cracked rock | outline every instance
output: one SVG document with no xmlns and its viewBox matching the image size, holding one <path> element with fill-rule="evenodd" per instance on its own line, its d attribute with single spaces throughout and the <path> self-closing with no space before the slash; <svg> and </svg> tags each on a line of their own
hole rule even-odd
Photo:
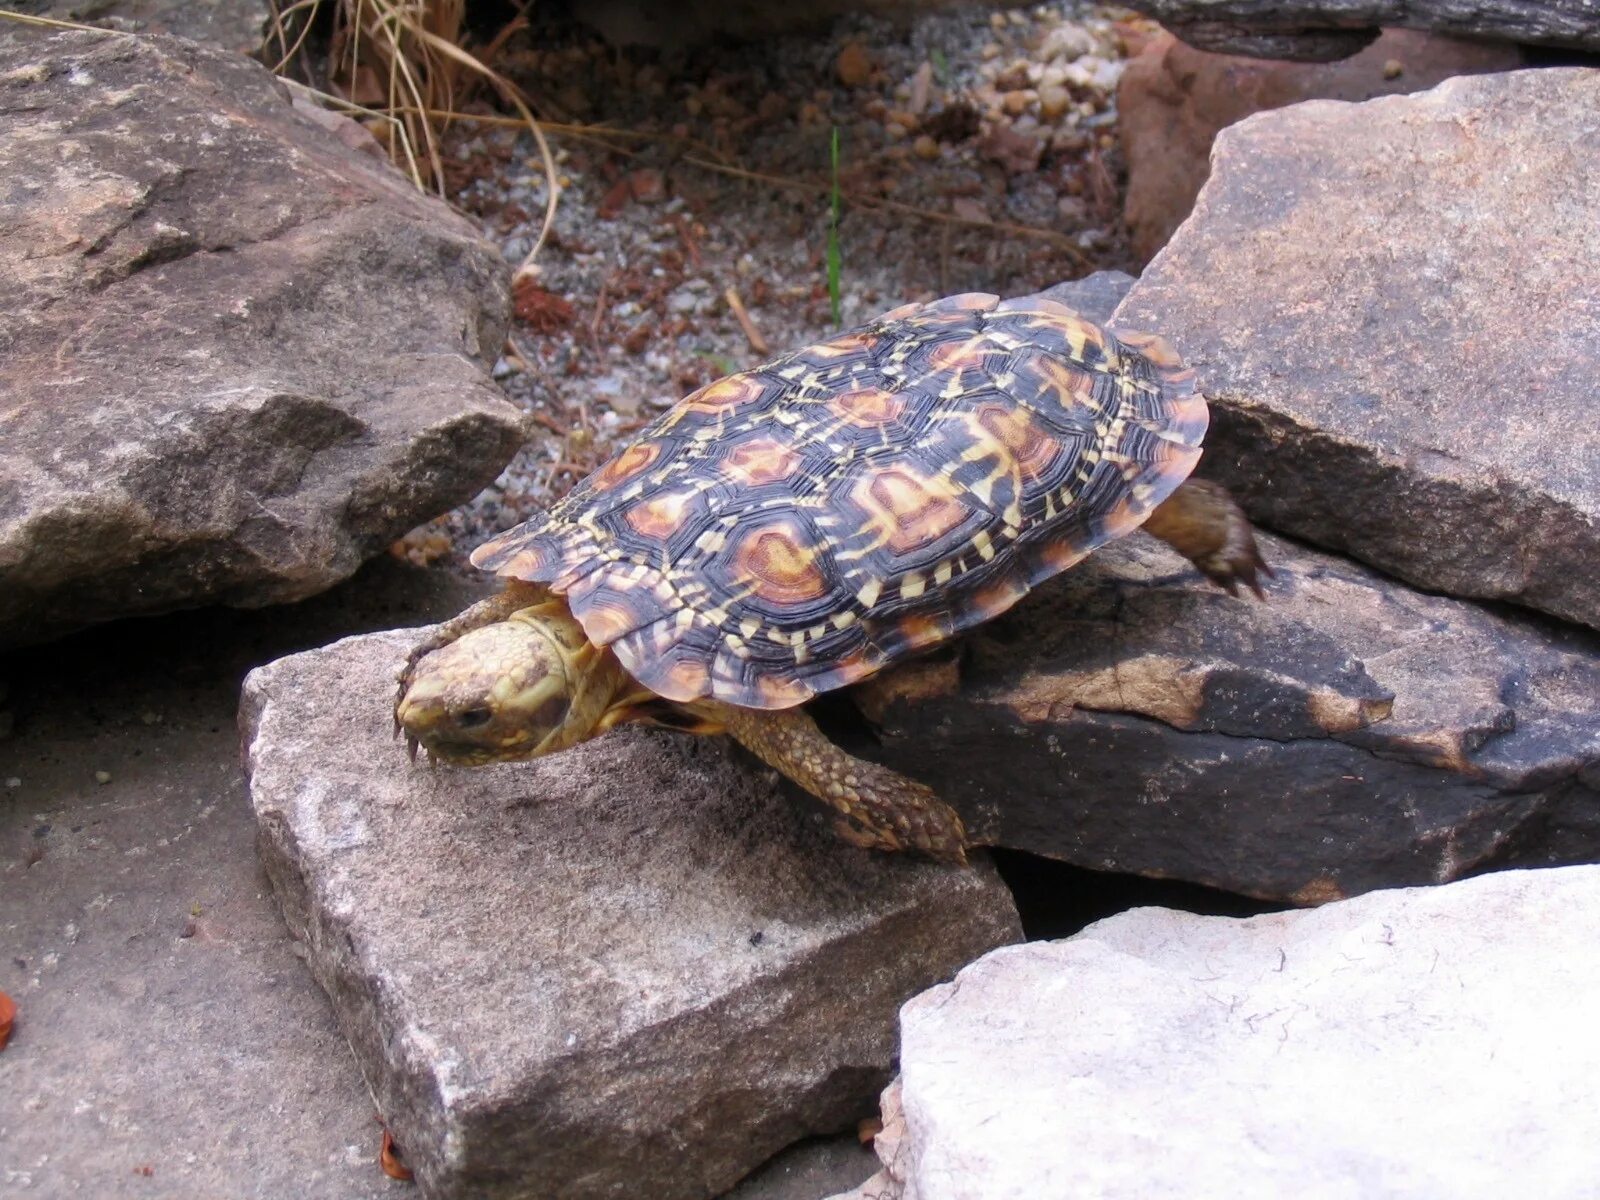
<svg viewBox="0 0 1600 1200">
<path fill-rule="evenodd" d="M 1600 70 L 1554 68 L 1452 79 L 1425 93 L 1352 104 L 1309 102 L 1252 117 L 1218 135 L 1209 178 L 1191 215 L 1118 309 L 1118 324 L 1163 332 L 1195 369 L 1213 408 L 1204 469 L 1229 486 L 1258 521 L 1360 559 L 1428 590 L 1514 602 L 1600 628 L 1600 423 L 1595 416 L 1595 379 L 1600 372 Z"/>
<path fill-rule="evenodd" d="M 1310 904 L 1383 887 L 1450 880 L 1483 868 L 1595 860 L 1600 848 L 1600 638 L 1587 631 L 1419 593 L 1353 564 L 1263 536 L 1263 552 L 1276 571 L 1265 603 L 1229 597 L 1197 577 L 1185 559 L 1139 535 L 1107 547 L 966 638 L 953 653 L 904 665 L 855 690 L 856 703 L 878 727 L 878 744 L 858 750 L 933 784 L 959 809 L 976 839 L 1096 868 L 1188 880 L 1268 899 Z"/>
<path fill-rule="evenodd" d="M 1317 909 L 1236 920 L 1144 907 L 1098 922 L 1071 939 L 999 949 L 902 1008 L 901 1077 L 884 1096 L 884 1128 L 875 1145 L 886 1169 L 842 1200 L 1015 1200 L 1088 1195 L 1115 1200 L 1178 1196 L 1273 1200 L 1283 1196 L 1495 1199 L 1515 1195 L 1580 1197 L 1593 1191 L 1594 1118 L 1600 1094 L 1600 1033 L 1591 1017 L 1600 968 L 1591 946 L 1600 910 L 1600 866 L 1503 873 L 1441 887 L 1382 892 Z"/>
<path fill-rule="evenodd" d="M 284 88 L 255 63 L 174 39 L 52 31 L 0 22 L 0 269 L 7 282 L 0 308 L 0 647 L 33 642 L 110 618 L 216 603 L 246 606 L 297 600 L 333 585 L 413 525 L 464 500 L 490 482 L 522 441 L 521 419 L 488 377 L 509 313 L 504 263 L 467 222 L 293 107 Z"/>
<path fill-rule="evenodd" d="M 278 661 L 249 675 L 240 718 L 264 861 L 292 931 L 306 943 L 308 965 L 330 996 L 381 1112 L 428 1197 L 701 1198 L 721 1192 L 793 1140 L 853 1125 L 889 1077 L 898 1005 L 987 951 L 1021 936 L 1010 896 L 986 862 L 966 870 L 855 849 L 833 838 L 819 805 L 798 805 L 724 742 L 649 731 L 617 732 L 541 761 L 468 770 L 413 767 L 390 733 L 395 675 L 417 631 L 365 636 Z"/>
</svg>

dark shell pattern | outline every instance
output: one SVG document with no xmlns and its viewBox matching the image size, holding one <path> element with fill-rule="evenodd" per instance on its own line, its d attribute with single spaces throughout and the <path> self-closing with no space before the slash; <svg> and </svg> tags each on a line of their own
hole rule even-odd
<svg viewBox="0 0 1600 1200">
<path fill-rule="evenodd" d="M 746 708 L 782 709 L 857 680 L 1008 609 L 1034 585 L 1072 565 L 1097 546 L 1135 528 L 1193 469 L 1208 422 L 1207 406 L 1174 351 L 1158 336 L 1104 330 L 1048 299 L 968 294 L 896 309 L 853 331 L 703 387 L 666 412 L 545 515 L 492 539 L 472 555 L 475 565 L 562 592 L 594 643 L 611 646 L 629 673 L 657 694 L 679 702 L 710 696 Z"/>
</svg>

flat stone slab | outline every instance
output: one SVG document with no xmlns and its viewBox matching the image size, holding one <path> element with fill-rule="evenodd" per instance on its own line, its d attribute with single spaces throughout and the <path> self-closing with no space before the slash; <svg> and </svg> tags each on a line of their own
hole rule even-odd
<svg viewBox="0 0 1600 1200">
<path fill-rule="evenodd" d="M 1265 602 L 1226 596 L 1169 549 L 1140 534 L 1107 547 L 965 638 L 953 653 L 904 665 L 855 689 L 855 700 L 876 726 L 877 740 L 857 750 L 932 784 L 960 811 L 975 839 L 1095 868 L 1187 880 L 1273 900 L 1316 903 L 1378 888 L 1445 881 L 1492 866 L 1537 866 L 1600 860 L 1600 639 L 1591 632 L 1419 592 L 1352 563 L 1263 536 L 1263 552 L 1276 571 Z"/>
<path fill-rule="evenodd" d="M 886 1105 L 885 1172 L 852 1194 L 851 1200 L 1036 1200 L 1044 1196 L 1257 1198 L 1471 1200 L 1534 1196 L 1575 1200 L 1596 1194 L 1596 1112 L 1600 1110 L 1600 1027 L 1594 1019 L 1600 963 L 1592 948 L 1600 909 L 1600 866 L 1496 874 L 1439 888 L 1384 892 L 1318 909 L 1231 920 L 1149 907 L 1100 921 L 1071 939 L 999 949 L 902 1009 L 902 1075 Z"/>
<path fill-rule="evenodd" d="M 798 1137 L 842 1128 L 864 1113 L 889 1074 L 898 1004 L 993 947 L 1020 937 L 1011 897 L 987 864 L 968 871 L 854 849 L 833 839 L 820 806 L 800 806 L 720 741 L 623 730 L 540 762 L 470 770 L 414 768 L 390 735 L 394 677 L 416 630 L 347 640 L 262 667 L 247 678 L 241 718 L 263 856 L 291 929 L 305 941 L 310 968 L 328 992 L 380 1108 L 429 1197 L 701 1197 L 719 1192 Z"/>
<path fill-rule="evenodd" d="M 1514 602 L 1596 627 L 1600 618 L 1600 429 L 1593 382 L 1600 376 L 1600 69 L 1544 69 L 1453 79 L 1426 93 L 1353 104 L 1313 101 L 1248 118 L 1217 137 L 1210 176 L 1191 215 L 1117 310 L 1118 325 L 1160 331 L 1196 369 L 1214 416 L 1201 471 L 1230 485 L 1255 519 L 1341 552 L 1431 590 Z"/>
<path fill-rule="evenodd" d="M 1381 28 L 1398 27 L 1492 41 L 1600 50 L 1600 8 L 1585 0 L 1289 0 L 1138 0 L 1130 6 L 1151 16 L 1194 47 L 1211 52 L 1306 61 L 1332 61 L 1355 53 L 1378 36 Z"/>
<path fill-rule="evenodd" d="M 488 375 L 509 319 L 508 266 L 472 225 L 380 161 L 349 149 L 337 134 L 291 104 L 287 89 L 256 62 L 174 38 L 49 30 L 0 20 L 0 340 L 0 647 L 29 644 L 108 619 L 218 603 L 245 607 L 303 599 L 342 580 L 408 529 L 469 498 L 494 478 L 523 441 L 523 420 Z"/>
</svg>

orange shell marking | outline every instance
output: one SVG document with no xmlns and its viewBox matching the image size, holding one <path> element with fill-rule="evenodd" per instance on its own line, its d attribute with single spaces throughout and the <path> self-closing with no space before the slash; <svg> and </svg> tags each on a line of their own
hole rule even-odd
<svg viewBox="0 0 1600 1200">
<path fill-rule="evenodd" d="M 754 439 L 737 445 L 727 453 L 724 463 L 729 473 L 744 483 L 752 486 L 776 482 L 793 474 L 801 462 L 801 456 L 790 447 L 772 438 L 763 437 Z"/>
<path fill-rule="evenodd" d="M 814 551 L 802 543 L 792 530 L 782 525 L 766 527 L 746 536 L 738 548 L 736 561 L 754 593 L 769 602 L 781 605 L 803 603 L 820 598 L 827 592 L 826 580 L 816 564 Z"/>
<path fill-rule="evenodd" d="M 885 545 L 896 555 L 906 554 L 941 538 L 970 517 L 971 511 L 943 481 L 922 475 L 902 464 L 887 467 L 862 478 L 852 490 L 852 498 L 874 517 L 879 528 L 890 532 Z"/>
<path fill-rule="evenodd" d="M 679 527 L 684 513 L 696 494 L 692 491 L 670 491 L 654 493 L 634 504 L 627 510 L 626 519 L 633 528 L 646 537 L 666 539 Z"/>
<path fill-rule="evenodd" d="M 600 469 L 593 478 L 593 486 L 596 491 L 608 490 L 644 472 L 660 457 L 662 446 L 655 441 L 639 441 L 628 447 Z"/>
<path fill-rule="evenodd" d="M 985 404 L 976 409 L 975 420 L 988 435 L 1005 447 L 1009 458 L 1026 478 L 1038 478 L 1055 458 L 1061 445 L 1045 431 L 1026 409 L 998 404 Z"/>
<path fill-rule="evenodd" d="M 862 388 L 841 393 L 832 399 L 830 406 L 845 420 L 852 424 L 869 427 L 883 425 L 893 421 L 904 411 L 905 401 L 891 392 L 877 388 Z"/>
</svg>

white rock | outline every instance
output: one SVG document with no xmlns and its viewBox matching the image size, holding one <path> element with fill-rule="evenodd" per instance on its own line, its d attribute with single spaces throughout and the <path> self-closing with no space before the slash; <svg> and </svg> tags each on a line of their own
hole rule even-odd
<svg viewBox="0 0 1600 1200">
<path fill-rule="evenodd" d="M 886 1094 L 885 1169 L 850 1200 L 1038 1200 L 1042 1197 L 1339 1198 L 1595 1197 L 1600 1191 L 1600 959 L 1593 946 L 1600 915 L 1600 865 L 1490 875 L 1437 888 L 1380 892 L 1316 909 L 1232 921 L 1158 909 L 1135 910 L 1093 925 L 1072 939 L 999 949 L 902 1009 L 902 1077 Z"/>
</svg>

